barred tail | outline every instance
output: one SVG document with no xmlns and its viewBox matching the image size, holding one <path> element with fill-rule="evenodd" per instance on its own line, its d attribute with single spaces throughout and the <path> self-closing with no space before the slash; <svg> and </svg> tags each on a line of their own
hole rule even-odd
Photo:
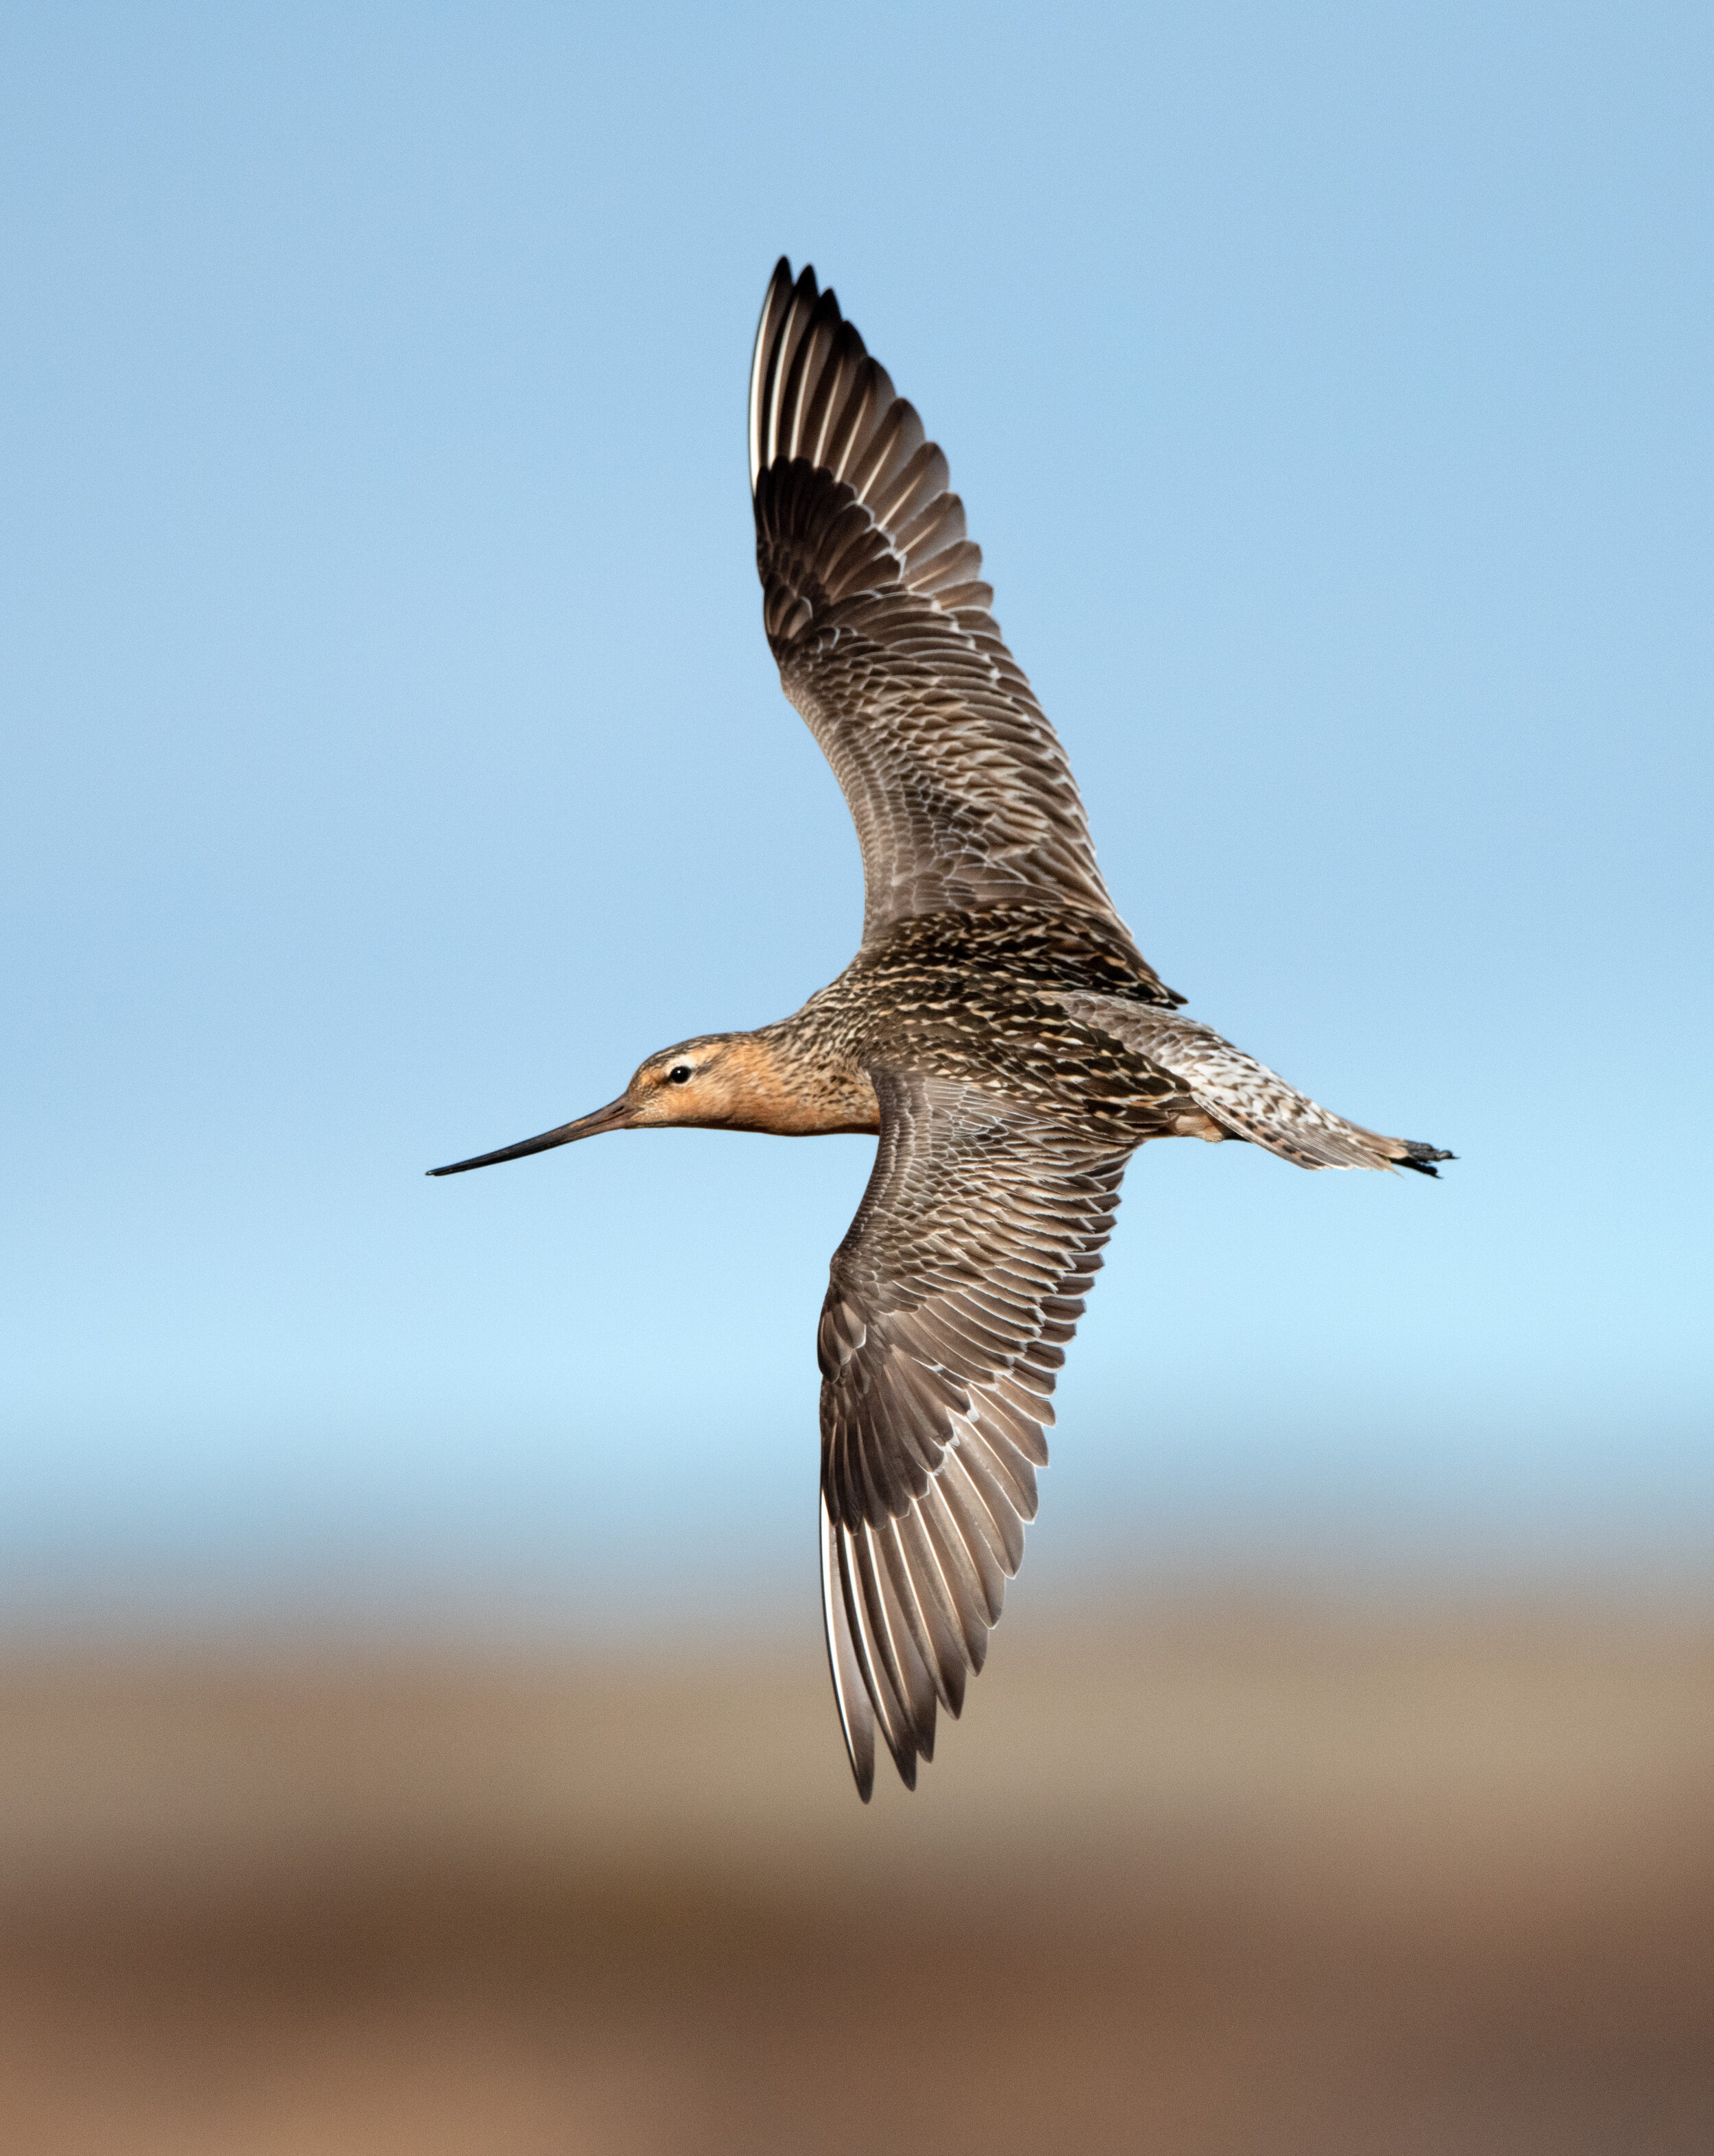
<svg viewBox="0 0 1714 2156">
<path fill-rule="evenodd" d="M 1433 1177 L 1438 1163 L 1455 1156 L 1424 1142 L 1388 1137 L 1356 1125 L 1323 1107 L 1203 1025 L 1175 1013 L 1104 995 L 1081 993 L 1063 996 L 1064 1005 L 1081 1022 L 1097 1026 L 1178 1078 L 1222 1134 L 1255 1143 L 1304 1168 L 1404 1168 Z"/>
</svg>

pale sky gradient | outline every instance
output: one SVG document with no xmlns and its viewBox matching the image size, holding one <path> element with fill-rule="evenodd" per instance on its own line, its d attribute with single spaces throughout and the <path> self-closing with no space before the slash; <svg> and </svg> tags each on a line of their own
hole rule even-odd
<svg viewBox="0 0 1714 2156">
<path fill-rule="evenodd" d="M 1691 5 L 1461 8 L 13 8 L 0 17 L 5 960 L 4 1598 L 17 1622 L 321 1609 L 728 1608 L 752 1586 L 813 1596 L 816 1311 L 873 1148 L 683 1133 L 620 1137 L 444 1184 L 421 1172 L 600 1104 L 657 1045 L 783 1014 L 849 957 L 860 917 L 858 854 L 836 787 L 778 688 L 761 633 L 744 470 L 744 375 L 773 259 L 813 259 L 947 451 L 1010 642 L 1067 742 L 1109 881 L 1148 957 L 1203 1017 L 1340 1111 L 1460 1154 L 1442 1180 L 1301 1174 L 1248 1147 L 1148 1147 L 1069 1368 L 1028 1578 L 1255 1566 L 1695 1571 L 1714 1548 L 1709 1215 L 1714 17 Z"/>
</svg>

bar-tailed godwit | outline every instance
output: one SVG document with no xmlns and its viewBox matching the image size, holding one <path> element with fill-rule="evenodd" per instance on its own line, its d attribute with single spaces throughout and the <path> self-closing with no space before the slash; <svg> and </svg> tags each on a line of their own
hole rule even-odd
<svg viewBox="0 0 1714 2156">
<path fill-rule="evenodd" d="M 778 263 L 753 347 L 748 455 L 766 631 L 786 690 L 834 767 L 859 830 L 866 891 L 862 942 L 850 966 L 790 1017 L 756 1031 L 693 1038 L 650 1056 L 611 1105 L 532 1138 L 433 1172 L 447 1176 L 617 1130 L 683 1125 L 792 1135 L 877 1133 L 876 1163 L 856 1216 L 834 1257 L 820 1324 L 822 1576 L 827 1647 L 848 1753 L 861 1796 L 871 1794 L 877 1728 L 907 1787 L 932 1750 L 938 1707 L 958 1715 L 1034 1514 L 1054 1382 L 1111 1227 L 1128 1158 L 1146 1141 L 1175 1137 L 1254 1142 L 1303 1168 L 1410 1168 L 1431 1176 L 1449 1153 L 1351 1124 L 1178 1009 L 1182 1002 L 1141 956 L 1106 890 L 1063 747 L 1002 639 L 944 456 L 813 272 Z"/>
</svg>

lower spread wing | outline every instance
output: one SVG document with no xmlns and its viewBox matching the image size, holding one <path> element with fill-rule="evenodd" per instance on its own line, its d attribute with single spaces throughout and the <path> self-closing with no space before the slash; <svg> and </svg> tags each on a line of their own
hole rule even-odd
<svg viewBox="0 0 1714 2156">
<path fill-rule="evenodd" d="M 865 1799 L 872 1791 L 876 1724 L 906 1786 L 914 1786 L 917 1757 L 931 1758 L 937 1707 L 959 1713 L 967 1671 L 978 1671 L 1036 1503 L 1034 1469 L 1045 1465 L 1050 1391 L 1112 1223 L 1127 1154 L 999 1102 L 972 1085 L 883 1071 L 875 1078 L 882 1116 L 875 1167 L 859 1212 L 834 1257 L 818 1339 L 821 1368 L 823 1583 L 829 1660 L 852 1768 Z"/>
<path fill-rule="evenodd" d="M 865 940 L 903 916 L 1039 901 L 1115 919 L 1063 747 L 1001 637 L 944 457 L 837 305 L 807 267 L 795 282 L 784 260 L 777 268 L 758 328 L 751 387 L 751 472 L 765 624 L 787 695 L 807 721 L 836 773 L 856 824 L 865 868 Z"/>
</svg>

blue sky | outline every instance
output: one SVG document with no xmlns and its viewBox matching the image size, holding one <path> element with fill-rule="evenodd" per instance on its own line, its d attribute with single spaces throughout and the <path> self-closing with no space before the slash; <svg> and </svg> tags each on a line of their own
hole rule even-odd
<svg viewBox="0 0 1714 2156">
<path fill-rule="evenodd" d="M 659 1045 L 784 1014 L 849 957 L 861 909 L 857 850 L 834 781 L 778 690 L 758 624 L 742 433 L 749 339 L 773 258 L 813 259 L 948 453 L 1010 641 L 1068 744 L 1110 884 L 1149 957 L 1201 1015 L 1341 1111 L 1459 1152 L 1443 1182 L 1301 1174 L 1246 1147 L 1151 1147 L 1132 1167 L 1114 1251 L 1066 1371 L 1058 1446 L 1027 1571 L 1046 1582 L 1222 1568 L 1695 1570 L 1712 1537 L 1708 1146 L 1712 29 L 1700 8 L 13 8 L 0 18 L 5 790 L 4 1577 L 16 1622 L 195 1612 L 715 1607 L 813 1578 L 814 1314 L 872 1148 L 687 1133 L 624 1137 L 446 1184 L 420 1171 L 597 1106 Z"/>
</svg>

